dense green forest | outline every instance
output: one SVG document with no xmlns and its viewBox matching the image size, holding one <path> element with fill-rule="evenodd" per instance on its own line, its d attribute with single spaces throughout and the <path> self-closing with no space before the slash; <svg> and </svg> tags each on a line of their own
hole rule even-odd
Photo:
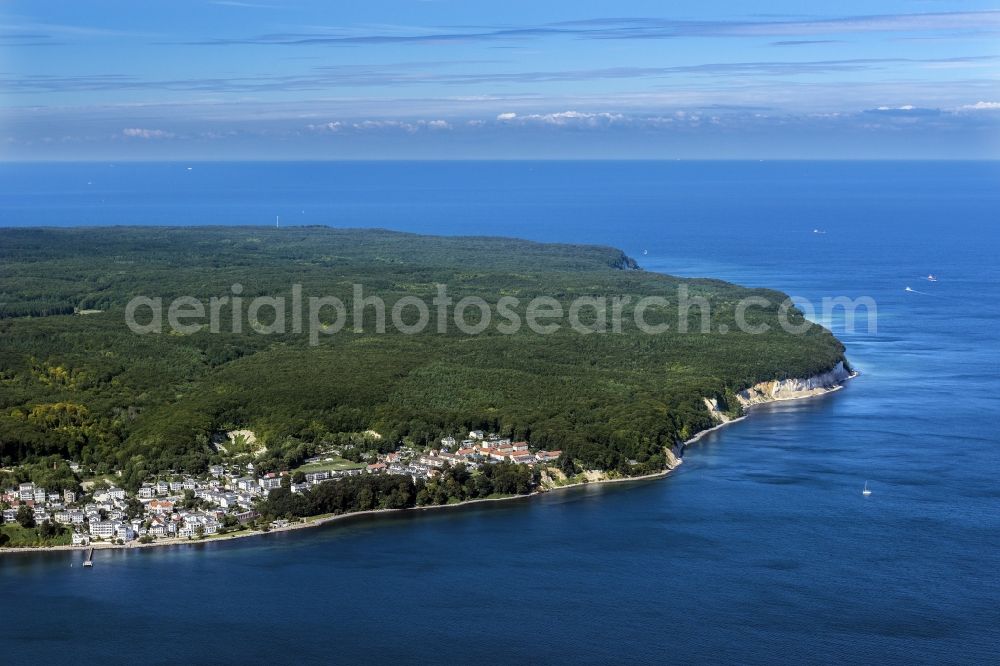
<svg viewBox="0 0 1000 666">
<path fill-rule="evenodd" d="M 410 508 L 416 506 L 442 505 L 483 498 L 528 494 L 537 486 L 539 473 L 527 466 L 508 462 L 501 462 L 470 471 L 463 465 L 446 468 L 439 478 L 426 482 L 422 480 L 415 483 L 409 475 L 367 475 L 342 479 L 335 483 L 324 483 L 302 493 L 293 493 L 287 487 L 273 490 L 259 509 L 266 519 L 303 517 L 327 514 L 341 514 L 362 511 Z"/>
<path fill-rule="evenodd" d="M 442 436 L 480 428 L 527 440 L 541 448 L 564 450 L 582 466 L 630 472 L 636 461 L 645 469 L 663 467 L 663 448 L 712 424 L 701 397 L 725 398 L 757 381 L 804 376 L 829 369 L 844 357 L 842 345 L 823 327 L 806 324 L 804 334 L 785 333 L 776 323 L 783 294 L 710 280 L 681 279 L 643 271 L 619 250 L 605 247 L 537 243 L 501 238 L 428 237 L 378 230 L 241 227 L 196 228 L 120 227 L 55 229 L 0 229 L 0 463 L 38 462 L 51 454 L 83 462 L 98 470 L 125 469 L 130 479 L 165 469 L 200 471 L 217 456 L 209 442 L 214 431 L 250 428 L 266 446 L 264 468 L 293 466 L 322 446 L 346 442 L 370 429 L 383 436 L 374 446 L 389 450 L 401 442 L 422 446 Z M 432 325 L 421 334 L 377 333 L 364 322 L 353 322 L 311 347 L 305 332 L 259 334 L 244 315 L 242 334 L 230 330 L 138 335 L 125 326 L 124 307 L 132 297 L 230 297 L 237 282 L 246 301 L 257 296 L 288 296 L 296 283 L 307 297 L 333 295 L 349 302 L 355 283 L 391 304 L 403 296 L 433 297 L 441 283 L 455 300 L 474 294 L 494 305 L 502 297 L 550 296 L 565 304 L 578 297 L 660 296 L 673 306 L 680 286 L 711 303 L 711 333 L 669 331 L 651 336 L 627 325 L 621 333 L 580 334 L 564 324 L 552 335 L 539 335 L 525 328 L 512 335 L 490 328 L 476 336 Z M 769 333 L 754 335 L 735 330 L 736 302 L 749 296 L 764 297 L 773 305 L 751 309 L 749 319 L 770 325 Z M 676 308 L 651 308 L 646 319 L 676 323 Z M 694 332 L 702 320 L 700 307 L 688 312 Z"/>
</svg>

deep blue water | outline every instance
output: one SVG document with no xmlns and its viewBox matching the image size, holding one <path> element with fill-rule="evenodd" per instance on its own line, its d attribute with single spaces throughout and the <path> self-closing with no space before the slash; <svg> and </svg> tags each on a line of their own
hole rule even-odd
<svg viewBox="0 0 1000 666">
<path fill-rule="evenodd" d="M 688 449 L 683 467 L 665 480 L 563 492 L 499 505 L 387 517 L 229 543 L 99 554 L 93 571 L 69 566 L 80 554 L 0 556 L 0 662 L 40 664 L 79 657 L 117 662 L 389 662 L 437 663 L 782 662 L 997 663 L 1000 659 L 1000 355 L 1000 229 L 1000 165 L 985 163 L 669 163 L 212 164 L 174 165 L 0 165 L 0 225 L 261 223 L 321 223 L 339 226 L 377 226 L 421 232 L 512 235 L 542 240 L 606 243 L 624 248 L 649 269 L 775 287 L 806 298 L 872 296 L 878 304 L 878 331 L 845 332 L 839 316 L 827 322 L 847 345 L 849 359 L 864 373 L 842 391 L 814 400 L 770 406 Z M 859 493 L 866 479 L 874 492 L 867 500 Z"/>
</svg>

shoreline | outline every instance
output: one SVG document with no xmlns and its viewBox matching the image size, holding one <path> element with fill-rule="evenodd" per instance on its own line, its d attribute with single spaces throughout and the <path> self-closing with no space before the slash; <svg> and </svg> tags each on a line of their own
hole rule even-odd
<svg viewBox="0 0 1000 666">
<path fill-rule="evenodd" d="M 178 546 L 191 546 L 216 543 L 317 527 L 345 519 L 386 514 L 456 508 L 482 503 L 504 502 L 527 499 L 552 492 L 582 487 L 617 483 L 650 481 L 666 477 L 684 462 L 679 456 L 675 465 L 665 470 L 633 477 L 620 477 L 579 481 L 565 485 L 535 490 L 528 494 L 489 498 L 477 498 L 452 504 L 419 506 L 396 509 L 379 509 L 307 518 L 302 522 L 291 524 L 266 531 L 236 532 L 196 540 L 186 539 L 159 540 L 144 544 L 133 541 L 128 544 L 94 543 L 87 545 L 66 545 L 31 547 L 0 547 L 0 555 L 17 553 L 68 552 L 88 550 L 132 550 L 148 548 Z M 697 442 L 706 435 L 748 418 L 755 407 L 773 403 L 804 400 L 827 395 L 844 388 L 846 382 L 857 377 L 859 373 L 853 370 L 847 377 L 832 386 L 813 389 L 786 397 L 777 397 L 747 405 L 742 416 L 724 421 L 698 432 L 680 445 L 681 453 L 688 446 Z"/>
<path fill-rule="evenodd" d="M 459 508 L 482 503 L 496 503 L 527 499 L 555 491 L 585 486 L 648 480 L 666 477 L 674 468 L 641 476 L 577 482 L 563 486 L 557 486 L 520 495 L 497 497 L 478 498 L 450 504 L 417 506 L 395 509 L 377 509 L 340 514 L 306 517 L 305 521 L 274 528 L 267 531 L 240 531 L 199 539 L 162 539 L 147 543 L 130 542 L 129 544 L 117 544 L 102 542 L 97 542 L 86 545 L 64 545 L 29 547 L 0 547 L 1 554 L 86 551 L 92 548 L 96 551 L 107 550 L 133 550 L 158 547 L 189 546 L 218 543 L 240 539 L 318 527 L 340 520 L 370 516 Z"/>
</svg>

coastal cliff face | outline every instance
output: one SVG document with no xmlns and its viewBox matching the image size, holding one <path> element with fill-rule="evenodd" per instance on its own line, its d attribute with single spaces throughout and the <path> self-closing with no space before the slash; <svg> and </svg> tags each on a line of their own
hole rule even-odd
<svg viewBox="0 0 1000 666">
<path fill-rule="evenodd" d="M 778 381 L 761 382 L 736 394 L 736 398 L 744 409 L 754 405 L 777 401 L 799 399 L 827 393 L 838 388 L 853 375 L 842 361 L 829 371 L 806 378 L 796 378 Z M 704 398 L 704 403 L 715 421 L 721 424 L 731 422 L 732 417 L 720 410 L 718 402 L 715 398 Z"/>
<path fill-rule="evenodd" d="M 683 452 L 683 445 L 679 444 L 676 444 L 665 449 L 665 455 L 668 469 L 672 470 L 683 462 L 682 456 Z"/>
<path fill-rule="evenodd" d="M 845 361 L 840 361 L 829 371 L 805 378 L 798 378 L 776 381 L 761 382 L 736 394 L 736 399 L 744 410 L 754 405 L 777 401 L 801 399 L 822 394 L 836 390 L 848 379 L 855 375 L 845 366 Z M 721 410 L 717 398 L 703 398 L 703 402 L 717 425 L 702 431 L 683 443 L 679 443 L 664 449 L 666 460 L 665 470 L 651 476 L 659 476 L 671 471 L 683 462 L 684 447 L 697 441 L 705 434 L 743 417 L 734 417 Z M 593 483 L 629 480 L 629 477 L 620 477 L 602 470 L 588 470 L 583 473 L 584 483 Z M 548 490 L 560 487 L 561 483 L 566 481 L 565 475 L 556 468 L 547 468 L 543 471 L 542 490 Z"/>
<path fill-rule="evenodd" d="M 804 379 L 790 379 L 779 381 L 763 382 L 736 394 L 737 399 L 744 408 L 757 404 L 783 400 L 797 399 L 825 393 L 838 387 L 845 381 L 851 377 L 851 373 L 845 368 L 842 360 L 832 370 Z"/>
</svg>

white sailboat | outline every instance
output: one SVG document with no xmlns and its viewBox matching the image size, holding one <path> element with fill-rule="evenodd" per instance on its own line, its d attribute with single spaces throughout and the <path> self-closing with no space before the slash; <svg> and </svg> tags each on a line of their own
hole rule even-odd
<svg viewBox="0 0 1000 666">
<path fill-rule="evenodd" d="M 864 488 L 862 492 L 863 496 L 868 496 L 870 495 L 872 491 L 868 488 L 868 483 L 866 480 Z"/>
</svg>

